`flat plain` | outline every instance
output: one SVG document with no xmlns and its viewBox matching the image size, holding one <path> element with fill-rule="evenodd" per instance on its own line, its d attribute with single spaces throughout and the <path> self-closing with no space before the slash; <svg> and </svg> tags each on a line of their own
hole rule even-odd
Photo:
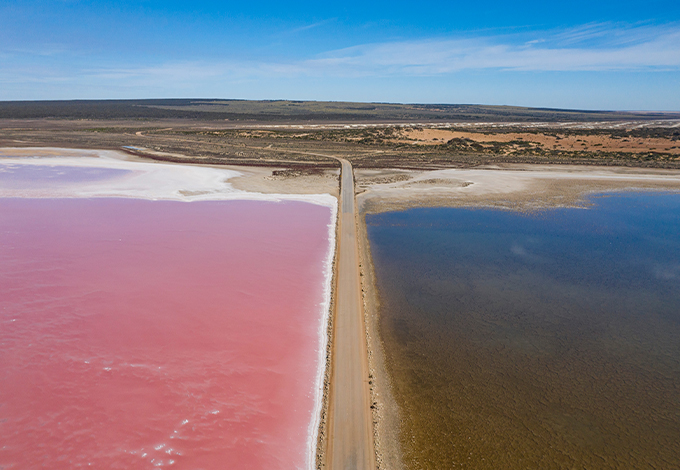
<svg viewBox="0 0 680 470">
<path fill-rule="evenodd" d="M 679 168 L 680 113 L 638 113 L 575 111 L 495 106 L 453 105 L 403 105 L 359 103 L 213 100 L 140 100 L 127 101 L 0 102 L 0 146 L 126 149 L 130 153 L 160 160 L 194 163 L 263 166 L 285 165 L 292 170 L 339 168 L 337 161 L 317 154 L 343 156 L 356 168 L 401 168 L 424 169 L 463 167 L 507 163 L 536 163 Z"/>
</svg>

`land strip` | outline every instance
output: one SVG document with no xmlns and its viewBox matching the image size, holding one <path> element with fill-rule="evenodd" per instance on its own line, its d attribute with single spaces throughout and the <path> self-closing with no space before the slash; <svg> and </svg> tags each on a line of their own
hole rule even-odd
<svg viewBox="0 0 680 470">
<path fill-rule="evenodd" d="M 375 457 L 373 445 L 373 431 L 369 385 L 368 356 L 365 333 L 356 224 L 355 197 L 352 166 L 347 160 L 340 159 L 342 165 L 339 219 L 338 258 L 336 294 L 336 310 L 334 318 L 334 331 L 329 403 L 328 442 L 326 461 L 329 468 L 346 470 L 375 468 Z"/>
<path fill-rule="evenodd" d="M 357 201 L 360 214 L 409 209 L 413 207 L 491 207 L 527 211 L 540 210 L 553 207 L 583 207 L 586 203 L 585 197 L 594 193 L 615 192 L 629 190 L 658 190 L 680 191 L 680 170 L 633 168 L 619 168 L 592 166 L 542 165 L 506 164 L 473 168 L 453 168 L 437 170 L 365 169 L 356 171 Z"/>
<path fill-rule="evenodd" d="M 152 159 L 185 163 L 224 164 L 258 166 L 283 166 L 315 168 L 337 168 L 337 163 L 323 155 L 338 155 L 349 160 L 354 168 L 391 168 L 414 169 L 461 168 L 505 164 L 550 164 L 623 166 L 655 168 L 680 168 L 680 120 L 609 122 L 533 123 L 386 123 L 340 124 L 305 123 L 297 124 L 242 123 L 186 120 L 127 121 L 79 120 L 0 120 L 0 146 L 117 149 L 123 148 Z"/>
<path fill-rule="evenodd" d="M 357 122 L 426 120 L 437 121 L 454 120 L 463 122 L 514 121 L 526 122 L 547 121 L 555 122 L 576 121 L 608 121 L 669 119 L 680 117 L 680 113 L 576 110 L 464 104 L 413 104 L 275 100 L 191 99 L 142 99 L 138 100 L 83 100 L 61 101 L 0 101 L 0 118 L 45 119 L 190 119 L 198 121 L 224 121 L 228 123 L 271 122 L 305 123 L 313 120 L 326 123 L 340 121 Z"/>
</svg>

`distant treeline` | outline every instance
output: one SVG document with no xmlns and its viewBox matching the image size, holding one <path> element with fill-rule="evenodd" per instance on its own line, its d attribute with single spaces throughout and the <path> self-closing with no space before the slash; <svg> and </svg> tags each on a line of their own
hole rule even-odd
<svg viewBox="0 0 680 470">
<path fill-rule="evenodd" d="M 0 119 L 81 119 L 104 120 L 128 119 L 145 120 L 169 119 L 251 121 L 261 122 L 308 121 L 343 122 L 370 121 L 387 121 L 394 122 L 417 121 L 494 122 L 542 122 L 680 119 L 680 113 L 643 113 L 527 108 L 507 106 L 433 104 L 408 104 L 296 101 L 278 100 L 260 101 L 207 99 L 151 99 L 147 100 L 84 100 L 62 101 L 0 101 Z"/>
</svg>

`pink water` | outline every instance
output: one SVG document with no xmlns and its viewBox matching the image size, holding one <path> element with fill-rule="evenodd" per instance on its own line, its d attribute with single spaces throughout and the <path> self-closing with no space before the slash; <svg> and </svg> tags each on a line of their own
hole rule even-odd
<svg viewBox="0 0 680 470">
<path fill-rule="evenodd" d="M 0 469 L 61 468 L 136 469 L 165 467 L 193 469 L 289 469 L 305 467 L 309 429 L 315 405 L 315 388 L 319 362 L 319 341 L 330 208 L 311 204 L 241 201 L 184 203 L 122 199 L 0 199 Z"/>
<path fill-rule="evenodd" d="M 99 181 L 123 176 L 130 173 L 130 171 L 110 168 L 84 167 L 78 167 L 35 165 L 6 164 L 0 166 L 0 184 L 3 189 L 42 189 L 69 185 L 73 183 Z"/>
</svg>

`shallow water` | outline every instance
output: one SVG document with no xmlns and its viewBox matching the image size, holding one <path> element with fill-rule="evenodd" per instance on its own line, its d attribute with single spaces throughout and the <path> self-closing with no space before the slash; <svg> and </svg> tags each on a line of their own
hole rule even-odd
<svg viewBox="0 0 680 470">
<path fill-rule="evenodd" d="M 303 468 L 309 463 L 317 400 L 325 295 L 325 278 L 332 210 L 328 207 L 300 202 L 225 201 L 192 203 L 127 199 L 0 199 L 0 468 L 171 468 L 208 469 L 238 468 L 283 469 Z"/>
<path fill-rule="evenodd" d="M 52 166 L 42 165 L 1 164 L 0 169 L 0 187 L 6 190 L 17 189 L 40 189 L 53 188 L 57 186 L 69 186 L 76 183 L 100 181 L 115 178 L 119 178 L 131 172 L 127 170 L 108 168 L 86 167 Z"/>
<path fill-rule="evenodd" d="M 366 216 L 381 303 L 380 327 L 395 396 L 402 412 L 401 442 L 408 468 L 680 468 L 680 195 L 644 193 L 594 197 L 591 209 L 555 209 L 531 215 L 484 209 L 420 209 Z"/>
</svg>

